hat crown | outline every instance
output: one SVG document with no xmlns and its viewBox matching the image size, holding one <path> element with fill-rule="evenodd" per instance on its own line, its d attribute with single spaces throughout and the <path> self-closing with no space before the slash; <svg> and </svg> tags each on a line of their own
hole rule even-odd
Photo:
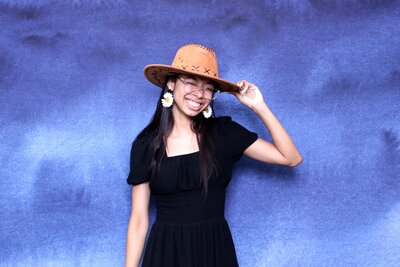
<svg viewBox="0 0 400 267">
<path fill-rule="evenodd" d="M 218 67 L 216 55 L 215 51 L 211 48 L 200 44 L 186 44 L 188 45 L 181 46 L 176 53 L 176 54 L 172 63 L 172 66 L 176 68 L 191 72 L 195 74 L 197 73 L 203 75 L 215 78 L 218 78 Z"/>
</svg>

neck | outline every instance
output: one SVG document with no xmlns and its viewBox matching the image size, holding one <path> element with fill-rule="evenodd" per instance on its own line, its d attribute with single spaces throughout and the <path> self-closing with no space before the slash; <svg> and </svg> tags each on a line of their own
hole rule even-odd
<svg viewBox="0 0 400 267">
<path fill-rule="evenodd" d="M 192 135 L 193 133 L 192 128 L 191 130 L 192 119 L 191 117 L 186 115 L 181 112 L 174 106 L 172 110 L 172 114 L 174 118 L 174 125 L 172 130 L 171 133 L 172 136 L 184 137 L 185 136 Z"/>
</svg>

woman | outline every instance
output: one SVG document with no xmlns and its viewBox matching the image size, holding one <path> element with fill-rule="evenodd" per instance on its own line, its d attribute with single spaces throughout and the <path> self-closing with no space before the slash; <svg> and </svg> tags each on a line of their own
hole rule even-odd
<svg viewBox="0 0 400 267">
<path fill-rule="evenodd" d="M 137 136 L 132 145 L 130 163 L 130 172 L 126 182 L 132 185 L 132 210 L 127 232 L 126 266 L 138 266 L 143 250 L 149 226 L 149 203 L 151 194 L 156 196 L 157 218 L 151 228 L 144 255 L 142 266 L 172 266 L 176 267 L 207 266 L 238 266 L 235 249 L 228 223 L 224 216 L 225 190 L 231 178 L 233 164 L 240 159 L 243 154 L 261 162 L 292 166 L 297 165 L 303 160 L 290 137 L 266 104 L 259 89 L 253 84 L 245 80 L 240 81 L 236 84 L 219 78 L 215 50 L 200 44 L 188 44 L 179 48 L 171 65 L 153 64 L 147 65 L 144 70 L 145 76 L 149 81 L 163 89 L 154 115 L 148 126 Z M 274 144 L 267 142 L 234 121 L 229 116 L 213 117 L 212 104 L 219 92 L 231 93 L 243 104 L 256 112 L 271 134 Z"/>
</svg>

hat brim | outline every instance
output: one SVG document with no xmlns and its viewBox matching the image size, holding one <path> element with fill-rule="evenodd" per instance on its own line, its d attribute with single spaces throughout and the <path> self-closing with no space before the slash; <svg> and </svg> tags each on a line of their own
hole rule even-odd
<svg viewBox="0 0 400 267">
<path fill-rule="evenodd" d="M 149 64 L 144 67 L 144 75 L 149 81 L 157 86 L 162 88 L 164 85 L 165 79 L 167 75 L 172 73 L 183 74 L 193 75 L 202 77 L 214 81 L 218 86 L 218 90 L 222 92 L 238 92 L 242 89 L 236 84 L 228 81 L 217 77 L 213 77 L 206 75 L 201 74 L 194 71 L 184 70 L 168 65 L 162 64 Z"/>
</svg>

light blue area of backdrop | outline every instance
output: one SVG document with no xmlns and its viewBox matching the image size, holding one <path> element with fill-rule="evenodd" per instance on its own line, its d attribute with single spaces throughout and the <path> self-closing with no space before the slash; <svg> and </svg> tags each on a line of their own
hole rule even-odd
<svg viewBox="0 0 400 267">
<path fill-rule="evenodd" d="M 303 157 L 303 163 L 294 168 L 264 164 L 245 158 L 238 163 L 228 190 L 226 215 L 232 231 L 240 266 L 399 266 L 400 258 L 400 34 L 400 1 L 323 0 L 243 1 L 122 1 L 79 0 L 73 1 L 0 1 L 0 110 L 1 114 L 0 259 L 0 266 L 123 266 L 126 232 L 130 211 L 130 188 L 127 184 L 130 144 L 139 131 L 149 122 L 160 91 L 143 77 L 143 66 L 152 63 L 170 64 L 178 47 L 187 43 L 201 43 L 216 49 L 221 77 L 235 82 L 244 79 L 256 84 L 261 90 L 267 103 L 293 139 Z M 216 116 L 228 115 L 270 142 L 271 137 L 257 116 L 230 95 L 220 95 L 215 104 Z M 150 213 L 154 221 L 154 200 Z"/>
</svg>

